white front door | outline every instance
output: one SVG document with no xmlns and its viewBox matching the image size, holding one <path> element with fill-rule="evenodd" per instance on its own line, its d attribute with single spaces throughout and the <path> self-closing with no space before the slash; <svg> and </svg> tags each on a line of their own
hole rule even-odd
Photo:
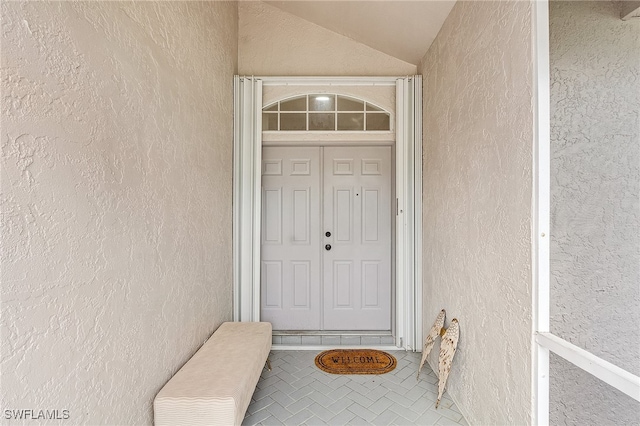
<svg viewBox="0 0 640 426">
<path fill-rule="evenodd" d="M 391 310 L 391 202 L 391 147 L 325 147 L 324 152 L 324 183 L 323 214 L 325 247 L 323 259 L 323 270 L 324 328 L 332 330 L 390 330 Z"/>
<path fill-rule="evenodd" d="M 262 188 L 261 318 L 272 323 L 275 330 L 391 330 L 391 147 L 263 147 Z"/>
<path fill-rule="evenodd" d="M 261 319 L 272 323 L 275 330 L 321 330 L 320 271 L 321 244 L 320 225 L 320 147 L 293 148 L 265 147 L 263 151 L 262 168 L 262 233 L 261 268 Z"/>
</svg>

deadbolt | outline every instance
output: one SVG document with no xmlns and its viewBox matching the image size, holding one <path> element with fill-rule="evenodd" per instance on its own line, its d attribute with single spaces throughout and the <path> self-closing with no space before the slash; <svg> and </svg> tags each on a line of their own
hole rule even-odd
<svg viewBox="0 0 640 426">
<path fill-rule="evenodd" d="M 325 248 L 327 251 L 331 250 L 331 246 L 330 244 L 326 244 L 325 247 Z"/>
<path fill-rule="evenodd" d="M 330 237 L 331 236 L 331 232 L 327 231 L 325 234 L 326 237 Z"/>
</svg>

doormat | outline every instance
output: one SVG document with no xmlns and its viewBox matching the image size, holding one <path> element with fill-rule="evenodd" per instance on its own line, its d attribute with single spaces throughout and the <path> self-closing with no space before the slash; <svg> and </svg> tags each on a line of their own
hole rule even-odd
<svg viewBox="0 0 640 426">
<path fill-rule="evenodd" d="M 368 349 L 333 349 L 322 352 L 316 356 L 315 361 L 316 366 L 323 371 L 332 374 L 384 374 L 394 370 L 397 364 L 395 357 L 383 351 Z"/>
</svg>

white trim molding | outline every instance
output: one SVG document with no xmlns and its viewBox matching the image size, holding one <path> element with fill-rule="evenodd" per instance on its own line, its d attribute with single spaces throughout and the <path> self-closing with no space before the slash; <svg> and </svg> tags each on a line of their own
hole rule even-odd
<svg viewBox="0 0 640 426">
<path fill-rule="evenodd" d="M 396 344 L 408 350 L 420 351 L 422 338 L 422 278 L 421 274 L 422 256 L 422 76 L 399 78 L 396 82 L 396 188 L 397 205 L 396 226 Z"/>
<path fill-rule="evenodd" d="M 295 144 L 299 145 L 303 144 L 318 145 L 337 145 L 335 146 L 366 144 L 367 145 L 393 145 L 395 141 L 395 132 L 374 132 L 370 131 L 366 132 L 316 132 L 288 131 L 284 132 L 268 131 L 264 131 L 262 137 L 263 146 L 270 145 L 274 145 L 285 146 Z"/>
<path fill-rule="evenodd" d="M 532 284 L 533 288 L 532 313 L 532 423 L 538 425 L 549 425 L 549 349 L 538 345 L 535 338 L 537 332 L 549 332 L 550 276 L 550 147 L 550 90 L 549 51 L 549 31 L 548 0 L 533 1 L 532 34 L 533 38 L 534 120 L 532 203 Z"/>
<path fill-rule="evenodd" d="M 395 86 L 395 82 L 398 77 L 304 77 L 282 77 L 264 76 L 257 78 L 263 81 L 264 86 L 352 86 Z"/>
<path fill-rule="evenodd" d="M 234 321 L 260 321 L 260 249 L 261 151 L 263 142 L 262 123 L 263 87 L 282 86 L 313 87 L 324 86 L 381 86 L 396 90 L 396 132 L 363 132 L 351 135 L 332 135 L 324 138 L 329 144 L 347 141 L 352 144 L 365 137 L 370 143 L 388 145 L 395 139 L 396 153 L 396 191 L 398 210 L 396 226 L 396 268 L 395 327 L 396 345 L 407 350 L 421 350 L 422 328 L 422 281 L 421 277 L 422 201 L 422 76 L 398 77 L 244 77 L 236 76 L 234 80 L 235 95 L 234 118 L 234 204 L 233 208 L 234 226 L 233 232 L 234 246 Z M 265 132 L 264 137 L 267 144 L 285 144 L 306 139 L 304 135 L 275 135 Z"/>
<path fill-rule="evenodd" d="M 532 238 L 532 283 L 533 287 L 532 296 L 533 319 L 532 326 L 532 425 L 549 425 L 549 365 L 550 353 L 555 353 L 581 369 L 591 374 L 634 399 L 640 402 L 640 378 L 629 372 L 551 333 L 550 328 L 550 211 L 550 143 L 551 133 L 550 104 L 549 0 L 538 0 L 533 2 L 532 34 L 534 73 L 534 136 L 532 213 L 533 217 Z"/>
<path fill-rule="evenodd" d="M 262 95 L 262 83 L 258 78 L 234 76 L 234 165 L 233 198 L 233 233 L 234 309 L 234 321 L 259 321 L 260 313 L 260 261 L 261 161 Z"/>
<path fill-rule="evenodd" d="M 550 333 L 536 333 L 536 340 L 539 345 L 549 349 L 549 350 L 582 369 L 629 396 L 635 400 L 640 402 L 640 378 L 625 370 L 561 338 Z"/>
</svg>

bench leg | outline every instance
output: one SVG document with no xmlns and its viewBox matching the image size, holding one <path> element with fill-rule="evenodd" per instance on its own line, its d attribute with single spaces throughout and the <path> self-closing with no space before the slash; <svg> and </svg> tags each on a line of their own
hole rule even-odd
<svg viewBox="0 0 640 426">
<path fill-rule="evenodd" d="M 270 361 L 267 357 L 266 364 L 266 365 L 269 371 L 271 371 L 272 370 L 270 362 Z"/>
</svg>

